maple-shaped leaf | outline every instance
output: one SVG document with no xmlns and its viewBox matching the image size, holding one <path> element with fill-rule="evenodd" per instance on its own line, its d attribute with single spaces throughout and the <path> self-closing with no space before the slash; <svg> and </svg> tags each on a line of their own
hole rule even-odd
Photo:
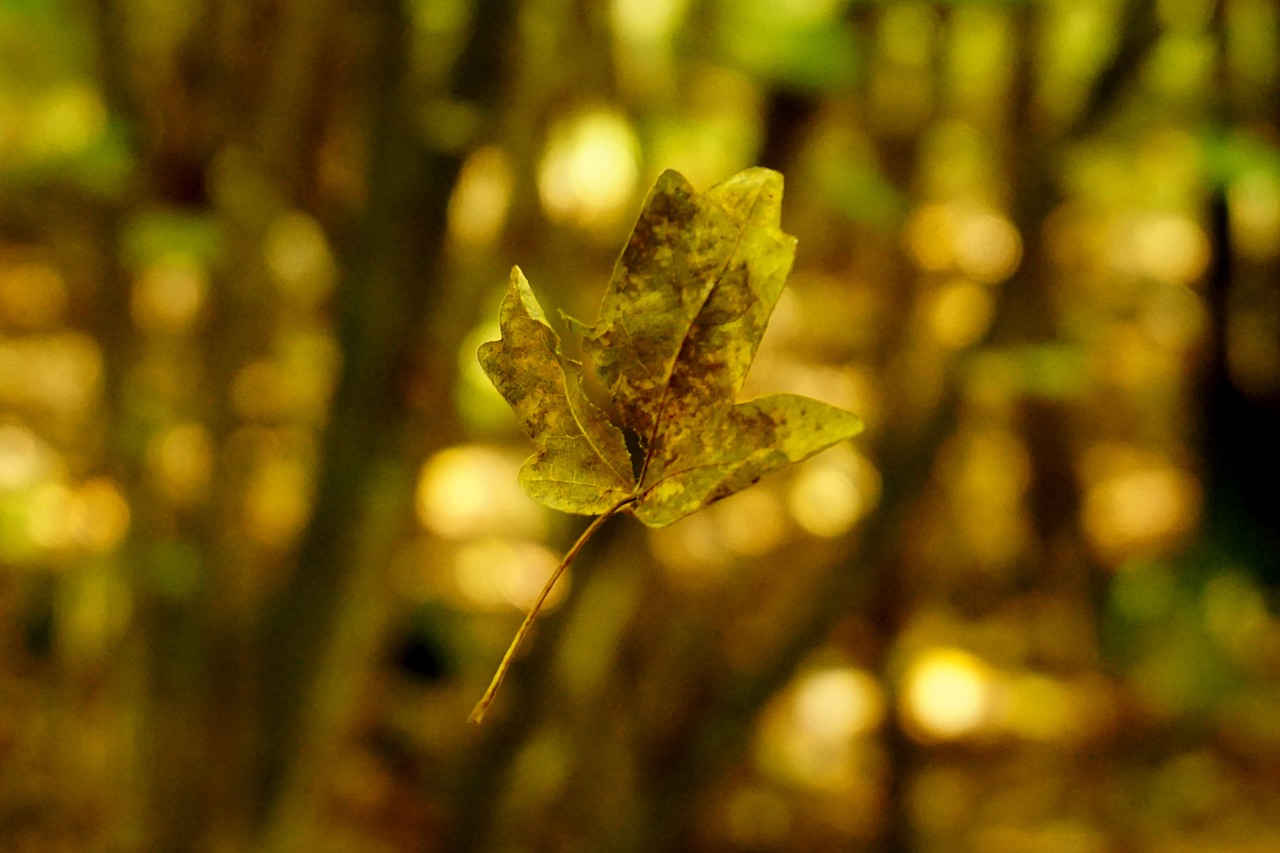
<svg viewBox="0 0 1280 853">
<path fill-rule="evenodd" d="M 538 449 L 519 471 L 521 486 L 538 502 L 558 510 L 597 516 L 556 568 L 522 625 L 470 719 L 480 722 L 547 593 L 586 540 L 609 516 L 625 510 L 653 528 L 668 525 L 712 502 L 747 487 L 766 474 L 809 457 L 861 431 L 861 420 L 843 409 L 797 394 L 777 394 L 739 403 L 737 398 L 794 259 L 796 240 L 779 230 L 783 176 L 766 168 L 749 169 L 699 195 L 678 172 L 664 171 L 647 197 L 633 232 L 616 264 L 595 325 L 571 321 L 612 400 L 611 417 L 592 403 L 583 389 L 582 365 L 563 356 L 560 342 L 519 268 L 514 269 L 500 312 L 501 338 L 479 347 L 481 367 L 511 406 Z M 637 439 L 639 458 L 633 460 L 626 438 L 628 431 Z"/>
<path fill-rule="evenodd" d="M 521 486 L 538 502 L 561 511 L 596 515 L 625 500 L 625 509 L 649 526 L 662 527 L 757 481 L 762 475 L 806 458 L 860 431 L 861 421 L 852 413 L 807 397 L 785 393 L 739 403 L 737 397 L 794 259 L 795 240 L 779 230 L 782 176 L 770 169 L 749 169 L 699 195 L 676 171 L 664 171 L 648 196 L 630 238 L 617 263 L 594 327 L 574 322 L 612 400 L 615 423 L 589 401 L 582 387 L 581 366 L 562 355 L 559 342 L 522 273 L 515 268 L 500 314 L 501 340 L 483 344 L 478 355 L 483 369 L 515 411 L 539 449 L 520 471 Z M 624 428 L 638 436 L 641 456 L 636 477 L 624 437 Z"/>
</svg>

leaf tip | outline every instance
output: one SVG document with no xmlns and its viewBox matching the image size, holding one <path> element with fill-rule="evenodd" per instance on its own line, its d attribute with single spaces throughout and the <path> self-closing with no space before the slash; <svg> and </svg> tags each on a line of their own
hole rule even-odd
<svg viewBox="0 0 1280 853">
<path fill-rule="evenodd" d="M 676 195 L 692 195 L 694 191 L 692 186 L 684 175 L 673 169 L 666 169 L 658 177 L 649 193 L 650 200 L 655 196 Z M 648 207 L 649 203 L 647 199 L 644 208 Z"/>
<path fill-rule="evenodd" d="M 522 270 L 518 265 L 512 267 L 507 293 L 503 301 L 500 319 L 506 319 L 516 315 L 521 311 L 528 316 L 541 322 L 546 323 L 545 314 Z"/>
<path fill-rule="evenodd" d="M 781 196 L 784 188 L 784 177 L 782 173 L 770 168 L 759 166 L 755 166 L 743 170 L 726 179 L 725 184 L 738 184 L 758 188 L 765 193 L 771 195 Z"/>
</svg>

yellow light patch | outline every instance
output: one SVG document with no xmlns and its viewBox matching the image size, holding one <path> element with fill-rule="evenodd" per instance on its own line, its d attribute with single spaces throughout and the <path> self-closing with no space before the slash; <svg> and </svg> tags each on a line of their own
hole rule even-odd
<svg viewBox="0 0 1280 853">
<path fill-rule="evenodd" d="M 907 718 L 924 737 L 944 739 L 960 738 L 977 730 L 987 721 L 993 705 L 993 673 L 985 661 L 970 653 L 956 648 L 938 647 L 923 652 L 910 665 L 903 680 L 900 702 Z"/>
<path fill-rule="evenodd" d="M 1011 222 L 1003 216 L 990 211 L 974 210 L 959 218 L 954 236 L 956 261 L 958 269 L 977 280 L 993 284 L 1006 279 L 1017 269 L 1022 257 L 1022 243 L 1020 234 Z"/>
<path fill-rule="evenodd" d="M 213 450 L 208 431 L 199 423 L 181 423 L 173 426 L 158 434 L 148 445 L 148 463 L 161 491 L 170 499 L 178 503 L 190 503 L 204 496 L 210 481 L 214 462 Z"/>
<path fill-rule="evenodd" d="M 70 508 L 70 519 L 75 543 L 89 551 L 104 553 L 114 550 L 123 540 L 129 529 L 131 516 L 129 504 L 114 482 L 106 478 L 94 478 L 84 483 L 75 491 Z"/>
<path fill-rule="evenodd" d="M 268 268 L 281 292 L 305 305 L 312 305 L 329 295 L 336 277 L 336 267 L 322 228 L 315 218 L 301 211 L 291 211 L 273 220 L 265 233 L 263 249 Z"/>
<path fill-rule="evenodd" d="M 0 320 L 25 330 L 53 326 L 60 318 L 67 304 L 68 296 L 65 280 L 57 268 L 47 263 L 30 261 L 20 263 L 0 271 Z"/>
<path fill-rule="evenodd" d="M 797 686 L 794 703 L 795 724 L 816 738 L 842 740 L 869 733 L 882 724 L 885 714 L 885 700 L 879 684 L 868 672 L 851 667 L 833 667 L 804 675 Z"/>
<path fill-rule="evenodd" d="M 457 552 L 454 562 L 454 579 L 461 593 L 475 604 L 488 607 L 509 607 L 524 610 L 531 606 L 558 562 L 556 555 L 544 547 L 532 542 L 490 537 L 465 544 Z M 562 577 L 547 599 L 543 609 L 553 608 L 562 600 L 568 589 L 568 575 Z"/>
<path fill-rule="evenodd" d="M 1198 480 L 1186 472 L 1169 466 L 1145 467 L 1113 472 L 1094 482 L 1086 491 L 1082 522 L 1086 532 L 1105 557 L 1114 563 L 1146 553 L 1191 530 L 1198 520 L 1201 495 Z"/>
<path fill-rule="evenodd" d="M 822 537 L 834 537 L 846 533 L 878 503 L 881 485 L 879 473 L 869 461 L 850 447 L 841 445 L 804 464 L 791 482 L 787 494 L 787 506 L 796 523 L 810 534 Z"/>
<path fill-rule="evenodd" d="M 977 342 L 986 332 L 994 315 L 994 302 L 990 290 L 972 281 L 959 279 L 946 285 L 933 296 L 929 311 L 929 323 L 935 337 L 941 344 L 952 348 L 962 348 Z"/>
<path fill-rule="evenodd" d="M 144 267 L 133 286 L 131 294 L 131 311 L 135 323 L 142 331 L 154 334 L 177 334 L 187 331 L 197 318 L 204 304 L 208 288 L 207 272 L 203 265 L 189 255 L 181 253 L 168 253 Z"/>
<path fill-rule="evenodd" d="M 451 239 L 458 244 L 471 248 L 486 246 L 493 242 L 500 233 L 506 218 L 514 187 L 514 174 L 508 157 L 502 149 L 492 146 L 486 146 L 478 149 L 468 156 L 462 167 L 448 207 L 448 232 Z"/>
<path fill-rule="evenodd" d="M 554 127 L 538 173 L 538 187 L 543 206 L 553 219 L 590 228 L 611 224 L 623 212 L 631 198 L 638 175 L 639 144 L 631 125 L 620 115 L 610 110 L 592 110 L 569 119 Z"/>
<path fill-rule="evenodd" d="M 480 445 L 457 445 L 440 451 L 425 462 L 419 475 L 415 503 L 418 520 L 428 530 L 445 538 L 460 539 L 512 533 L 539 539 L 545 532 L 546 518 L 544 511 L 530 501 L 518 485 L 516 475 L 521 463 L 521 457 Z"/>
</svg>

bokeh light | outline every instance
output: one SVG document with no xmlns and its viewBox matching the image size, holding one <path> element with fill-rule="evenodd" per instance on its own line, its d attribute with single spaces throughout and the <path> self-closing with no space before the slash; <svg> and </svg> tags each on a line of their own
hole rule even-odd
<svg viewBox="0 0 1280 853">
<path fill-rule="evenodd" d="M 481 434 L 500 434 L 511 427 L 513 420 L 510 408 L 486 376 L 476 356 L 478 348 L 485 342 L 497 339 L 501 336 L 497 321 L 487 321 L 477 325 L 462 339 L 456 354 L 458 381 L 455 387 L 454 394 L 459 416 L 465 425 Z M 496 317 L 500 299 L 494 299 L 490 316 Z M 501 291 L 494 290 L 495 295 L 500 297 Z"/>
<path fill-rule="evenodd" d="M 787 494 L 788 507 L 796 523 L 807 532 L 819 537 L 836 537 L 850 530 L 858 521 L 874 508 L 879 498 L 880 482 L 878 473 L 869 461 L 848 446 L 834 448 L 804 464 L 791 481 Z"/>
<path fill-rule="evenodd" d="M 102 352 L 96 341 L 87 335 L 74 332 L 58 332 L 45 335 L 0 338 L 0 401 L 19 409 L 31 409 L 73 418 L 81 416 L 98 402 L 102 389 L 103 371 Z"/>
<path fill-rule="evenodd" d="M 954 263 L 953 235 L 955 230 L 954 213 L 950 207 L 938 204 L 926 204 L 913 211 L 907 222 L 903 232 L 907 250 L 919 266 L 927 271 L 940 272 L 949 269 Z"/>
<path fill-rule="evenodd" d="M 464 539 L 488 535 L 515 534 L 537 538 L 546 531 L 546 514 L 518 486 L 516 475 L 524 456 L 495 450 L 484 445 L 458 445 L 441 450 L 426 461 L 420 471 L 416 494 L 416 510 L 420 524 L 434 533 L 451 539 Z"/>
<path fill-rule="evenodd" d="M 714 518 L 725 547 L 736 553 L 751 556 L 760 556 L 768 553 L 783 542 L 787 531 L 785 509 L 777 492 L 770 489 L 761 488 L 744 491 L 718 502 L 714 507 Z"/>
<path fill-rule="evenodd" d="M 135 322 L 141 330 L 154 334 L 177 334 L 187 331 L 197 318 L 205 301 L 208 288 L 208 276 L 206 268 L 190 255 L 177 252 L 170 252 L 147 264 L 134 281 L 132 293 L 132 313 Z"/>
<path fill-rule="evenodd" d="M 157 434 L 148 444 L 148 463 L 160 489 L 169 499 L 179 504 L 189 504 L 201 499 L 209 487 L 214 465 L 214 453 L 210 436 L 206 428 L 200 423 L 180 423 L 172 426 Z"/>
<path fill-rule="evenodd" d="M 668 527 L 648 531 L 647 536 L 654 556 L 664 568 L 668 570 L 673 581 L 684 588 L 698 588 L 724 576 L 735 564 L 733 553 L 724 541 L 723 532 L 710 513 L 705 512 L 691 515 Z"/>
<path fill-rule="evenodd" d="M 492 146 L 484 146 L 472 152 L 463 163 L 449 204 L 448 215 L 448 227 L 450 238 L 462 247 L 473 249 L 488 245 L 497 238 L 504 224 L 514 188 L 514 176 L 509 158 L 502 149 Z"/>
<path fill-rule="evenodd" d="M 252 539 L 268 549 L 283 549 L 293 544 L 310 515 L 312 482 L 311 469 L 300 455 L 280 455 L 266 460 L 254 474 L 245 492 L 243 515 L 245 530 Z"/>
<path fill-rule="evenodd" d="M 1019 233 L 1009 220 L 996 212 L 964 205 L 930 203 L 917 208 L 908 219 L 904 231 L 905 247 L 922 269 L 933 272 L 957 271 L 979 282 L 994 283 L 1007 279 L 1017 268 L 1021 260 L 1022 246 Z"/>
<path fill-rule="evenodd" d="M 961 348 L 975 343 L 986 333 L 994 313 L 994 300 L 989 289 L 969 280 L 959 279 L 945 284 L 934 296 L 929 305 L 929 324 L 937 341 L 946 347 Z"/>
<path fill-rule="evenodd" d="M 629 40 L 645 43 L 657 42 L 670 35 L 688 5 L 689 0 L 612 0 L 610 11 L 614 29 L 620 35 Z"/>
<path fill-rule="evenodd" d="M 48 93 L 29 117 L 30 123 L 25 130 L 28 148 L 33 156 L 41 158 L 55 158 L 79 153 L 101 135 L 107 126 L 107 110 L 96 88 L 80 83 L 70 83 Z"/>
<path fill-rule="evenodd" d="M 1162 281 L 1181 284 L 1191 284 L 1202 276 L 1209 262 L 1210 252 L 1208 240 L 1201 226 L 1187 216 L 1172 214 L 1151 214 L 1125 222 L 1113 237 L 1112 262 L 1118 270 L 1146 276 Z"/>
<path fill-rule="evenodd" d="M 829 740 L 841 740 L 870 733 L 880 725 L 885 716 L 885 700 L 879 683 L 865 671 L 849 667 L 834 667 L 813 672 L 801 677 L 795 688 L 794 711 L 795 723 L 814 737 Z"/>
<path fill-rule="evenodd" d="M 100 476 L 75 485 L 56 480 L 47 480 L 34 488 L 26 502 L 27 534 L 32 545 L 40 549 L 57 552 L 75 549 L 84 552 L 104 554 L 113 551 L 121 544 L 129 530 L 131 518 L 130 506 L 115 482 Z"/>
<path fill-rule="evenodd" d="M 1259 260 L 1266 260 L 1280 255 L 1280 176 L 1266 170 L 1255 170 L 1244 174 L 1228 187 L 1228 199 L 1232 237 L 1238 250 L 1247 256 Z"/>
<path fill-rule="evenodd" d="M 1187 472 L 1159 459 L 1116 445 L 1100 445 L 1087 453 L 1084 469 L 1088 478 L 1082 520 L 1085 531 L 1101 555 L 1112 563 L 1168 548 L 1193 529 L 1199 518 L 1201 495 L 1199 482 Z"/>
<path fill-rule="evenodd" d="M 757 739 L 757 759 L 764 773 L 782 783 L 813 790 L 838 791 L 851 798 L 853 805 L 864 802 L 878 771 L 878 749 L 869 738 L 881 726 L 887 712 L 885 695 L 878 681 L 867 671 L 847 665 L 822 665 L 801 673 L 764 716 Z"/>
<path fill-rule="evenodd" d="M 638 142 L 629 122 L 618 113 L 605 109 L 587 110 L 564 120 L 553 128 L 548 146 L 538 170 L 538 191 L 544 207 L 552 218 L 590 228 L 611 225 L 624 210 L 632 195 L 638 175 Z"/>
<path fill-rule="evenodd" d="M 27 502 L 27 537 L 38 548 L 51 551 L 69 549 L 74 543 L 73 511 L 75 498 L 73 490 L 63 482 L 49 481 L 41 484 L 33 490 Z"/>
<path fill-rule="evenodd" d="M 129 529 L 131 514 L 129 504 L 115 483 L 107 478 L 94 478 L 82 484 L 74 493 L 70 507 L 68 520 L 74 543 L 90 551 L 103 553 L 112 551 L 122 542 Z"/>
<path fill-rule="evenodd" d="M 489 608 L 510 608 L 528 610 L 559 561 L 559 557 L 547 548 L 532 542 L 494 537 L 485 537 L 460 545 L 454 559 L 454 578 L 460 592 L 474 605 Z M 570 586 L 570 573 L 566 571 L 548 597 L 543 609 L 552 610 L 563 598 Z"/>
<path fill-rule="evenodd" d="M 1012 275 L 1020 263 L 1022 250 L 1020 235 L 1011 222 L 1003 216 L 990 211 L 976 210 L 966 212 L 955 225 L 955 261 L 959 271 L 979 281 L 991 283 L 1002 281 Z"/>
<path fill-rule="evenodd" d="M 57 463 L 57 456 L 54 450 L 30 429 L 15 423 L 0 423 L 0 490 L 18 490 L 26 488 L 45 478 L 49 477 Z"/>
<path fill-rule="evenodd" d="M 305 306 L 314 305 L 327 296 L 333 287 L 336 274 L 335 263 L 320 223 L 313 217 L 304 212 L 294 210 L 276 217 L 267 229 L 263 240 L 263 249 L 268 268 L 281 292 Z"/>
<path fill-rule="evenodd" d="M 19 262 L 9 266 L 0 265 L 0 323 L 26 330 L 43 328 L 54 324 L 61 318 L 69 297 L 66 282 L 60 271 L 49 263 L 29 260 Z"/>
<path fill-rule="evenodd" d="M 920 652 L 909 664 L 902 679 L 900 701 L 905 720 L 918 733 L 925 738 L 952 739 L 972 734 L 986 723 L 992 710 L 994 695 L 994 677 L 991 668 L 979 657 L 961 649 L 935 646 Z"/>
</svg>

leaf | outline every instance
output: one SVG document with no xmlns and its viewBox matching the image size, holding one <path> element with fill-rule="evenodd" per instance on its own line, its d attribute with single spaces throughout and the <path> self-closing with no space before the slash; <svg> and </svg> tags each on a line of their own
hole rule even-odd
<svg viewBox="0 0 1280 853">
<path fill-rule="evenodd" d="M 765 474 L 804 459 L 860 431 L 856 415 L 798 394 L 775 395 L 740 404 L 735 402 L 794 259 L 795 240 L 779 229 L 783 176 L 769 169 L 749 169 L 699 195 L 678 172 L 664 171 L 647 198 L 630 239 L 618 261 L 594 327 L 574 322 L 612 400 L 616 424 L 589 402 L 582 386 L 581 366 L 562 356 L 560 342 L 519 269 L 515 269 L 500 313 L 501 340 L 482 345 L 479 355 L 483 369 L 513 408 L 539 449 L 520 471 L 521 484 L 534 500 L 558 510 L 594 515 L 629 497 L 625 510 L 651 526 L 662 527 L 751 484 Z M 624 428 L 638 436 L 641 453 L 636 477 L 625 443 Z"/>
<path fill-rule="evenodd" d="M 633 491 L 631 464 L 622 431 L 589 401 L 583 390 L 580 366 L 561 355 L 559 337 L 549 325 L 522 272 L 516 267 L 500 311 L 501 340 L 482 344 L 478 354 L 482 368 L 514 410 L 539 450 L 525 462 L 519 474 L 521 486 L 538 502 L 558 510 L 597 515 Z"/>
<path fill-rule="evenodd" d="M 520 484 L 533 499 L 557 510 L 598 516 L 560 562 L 522 624 L 471 719 L 480 722 L 547 593 L 590 535 L 611 515 L 625 510 L 653 528 L 668 525 L 712 502 L 747 487 L 766 474 L 809 457 L 861 431 L 859 418 L 835 406 L 795 394 L 778 394 L 740 403 L 736 401 L 794 259 L 796 240 L 780 231 L 782 175 L 765 168 L 748 169 L 700 195 L 676 171 L 663 172 L 648 196 L 629 240 L 616 264 L 597 319 L 592 327 L 570 319 L 612 400 L 612 418 L 595 406 L 584 392 L 582 366 L 562 355 L 561 344 L 520 269 L 514 268 L 500 312 L 501 339 L 483 344 L 478 352 L 482 368 L 510 405 L 538 449 L 520 468 Z M 640 449 L 635 460 L 627 448 L 626 433 L 634 434 Z"/>
</svg>

